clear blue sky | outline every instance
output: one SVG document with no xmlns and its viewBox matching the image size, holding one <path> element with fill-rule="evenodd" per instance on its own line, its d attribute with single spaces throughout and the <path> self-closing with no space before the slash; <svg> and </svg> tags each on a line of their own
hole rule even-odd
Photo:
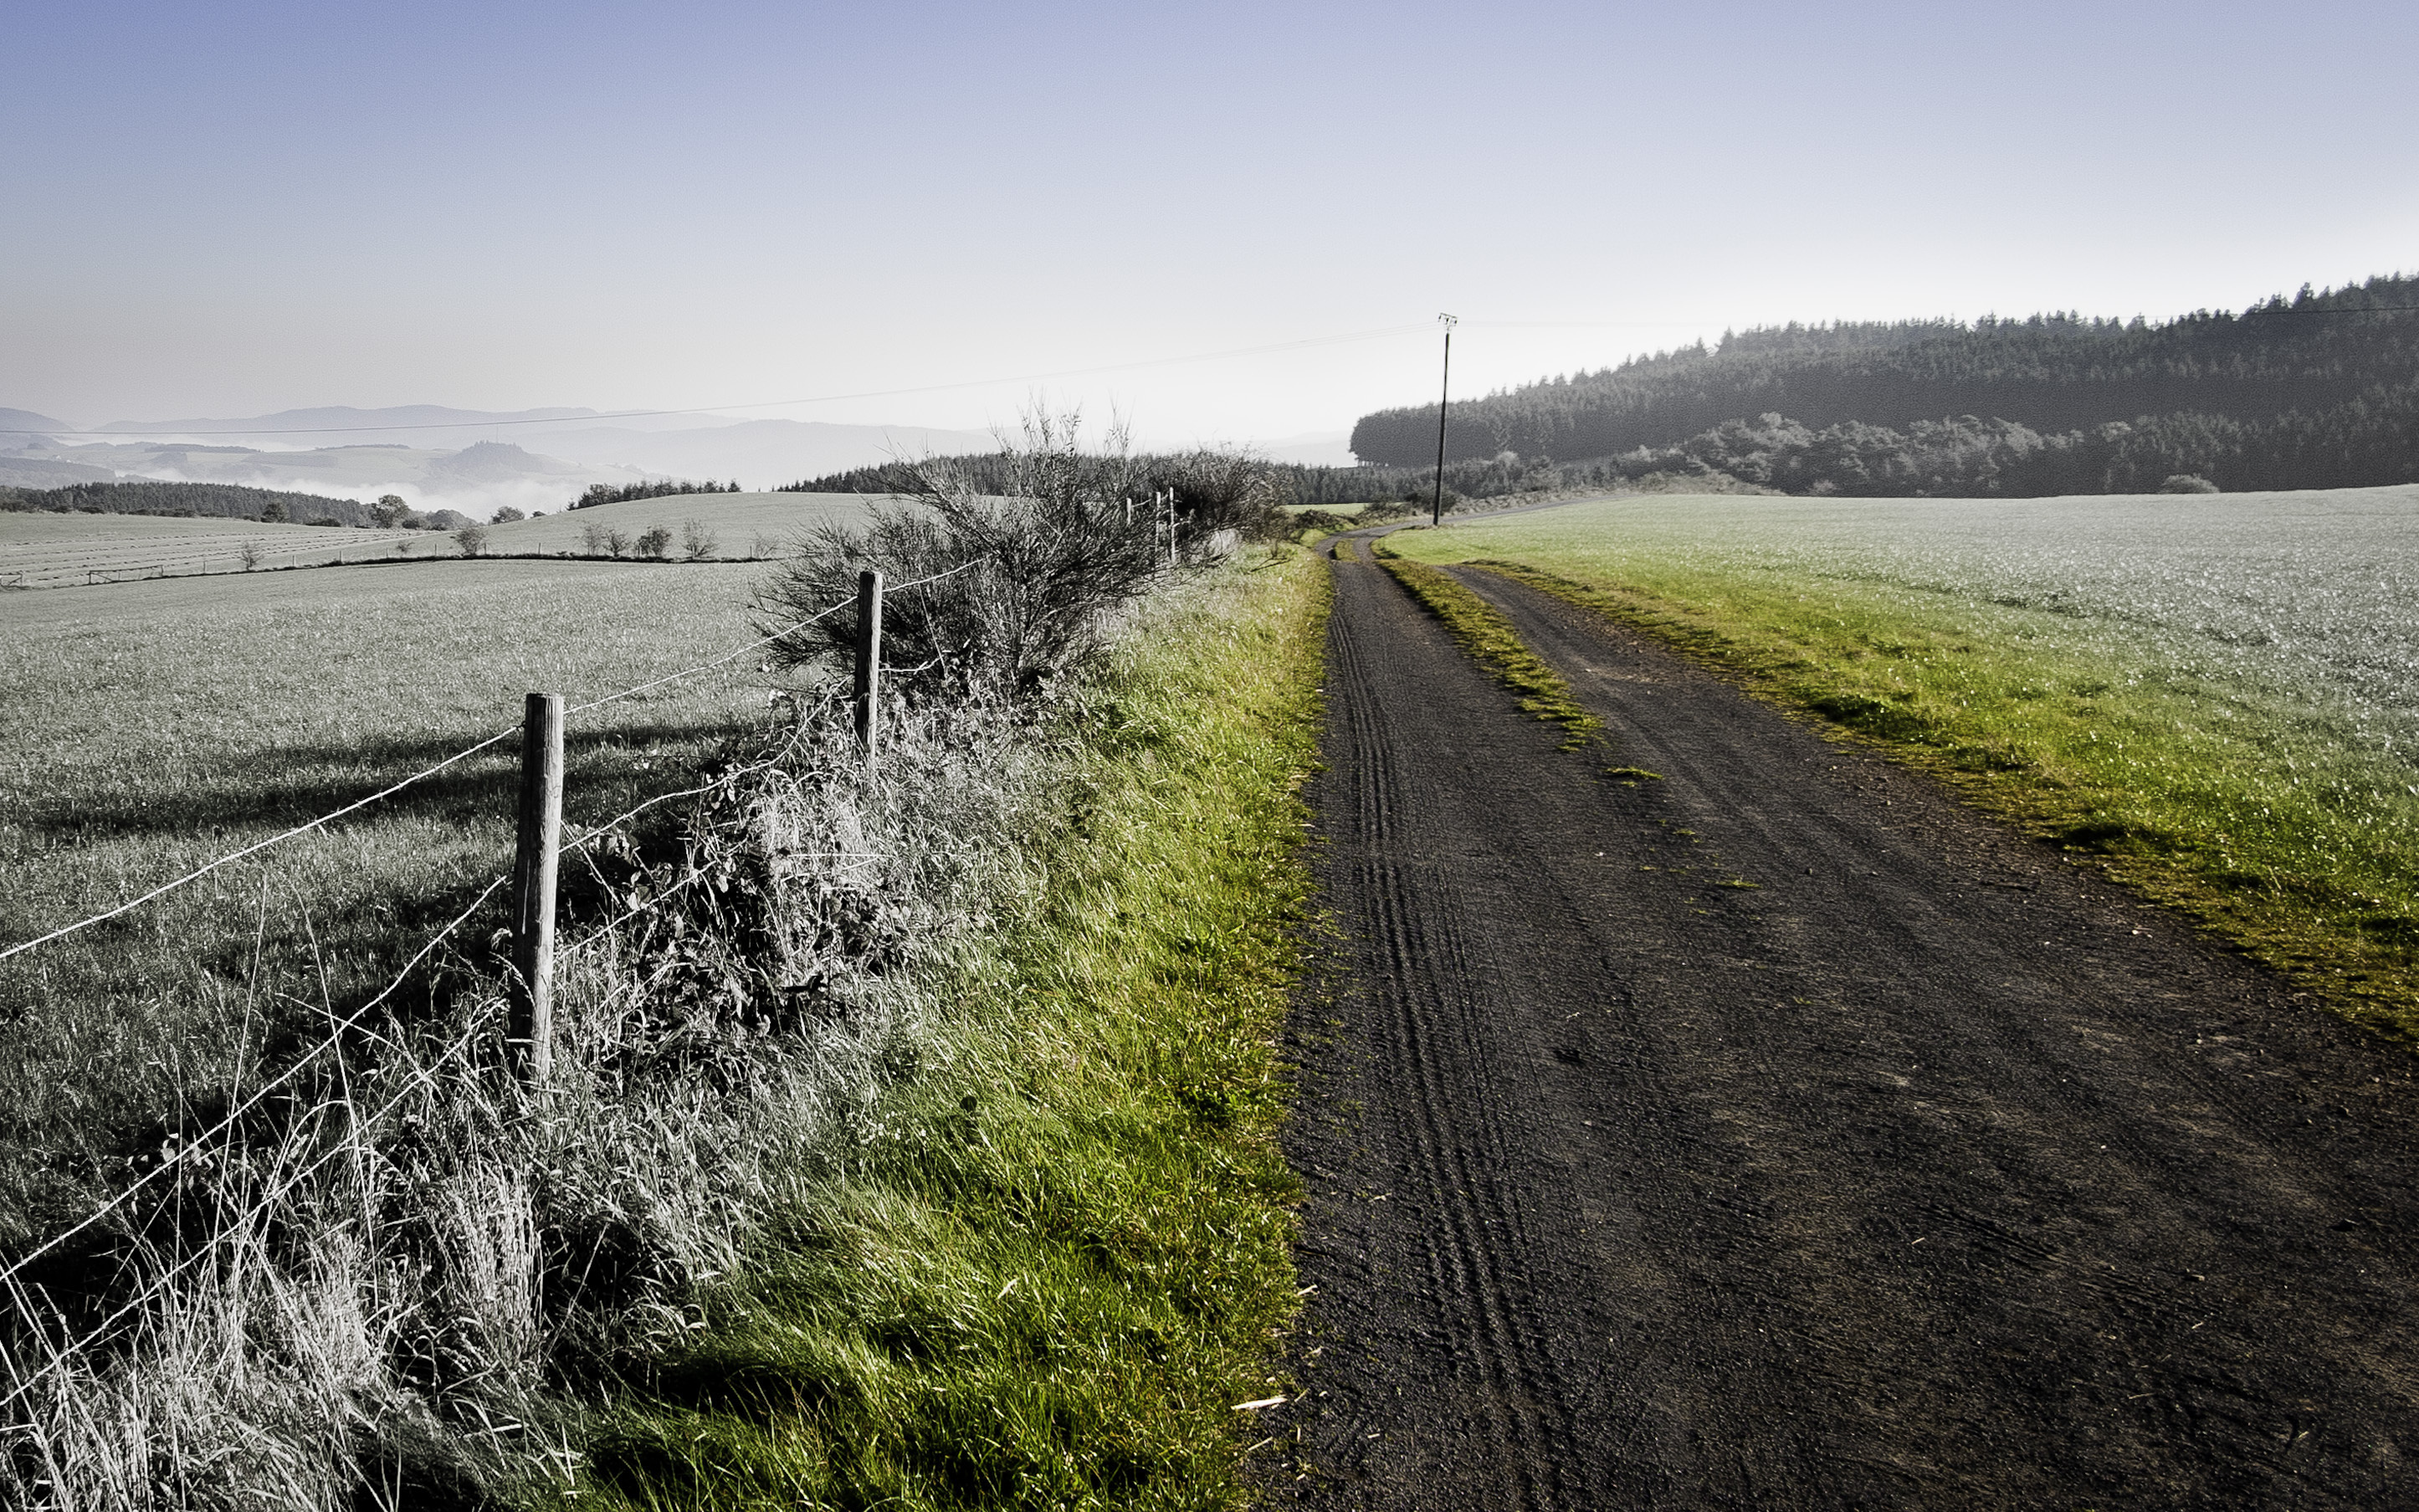
<svg viewBox="0 0 2419 1512">
<path fill-rule="evenodd" d="M 1469 393 L 1765 321 L 2063 310 L 2156 316 L 2419 266 L 2419 6 L 1593 4 L 819 5 L 180 5 L 30 0 L 8 10 L 7 136 L 0 149 L 0 402 L 85 422 L 351 405 L 678 407 L 921 385 L 1192 354 L 1461 317 L 1456 388 Z M 1431 393 L 1436 342 L 1420 334 L 1048 383 L 1053 397 L 1127 407 L 1149 440 L 1343 429 L 1362 410 Z M 763 411 L 800 418 L 977 426 L 1012 415 L 1029 384 Z"/>
</svg>

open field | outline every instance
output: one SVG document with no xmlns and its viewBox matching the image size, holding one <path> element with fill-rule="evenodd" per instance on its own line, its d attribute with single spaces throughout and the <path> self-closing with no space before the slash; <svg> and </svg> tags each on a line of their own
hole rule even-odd
<svg viewBox="0 0 2419 1512">
<path fill-rule="evenodd" d="M 1404 555 L 1429 562 L 1492 562 L 1680 644 L 1768 694 L 1879 741 L 1959 783 L 1969 796 L 2189 912 L 2355 1015 L 2408 1032 L 2419 1028 L 2419 600 L 2399 565 L 2419 517 L 2419 486 L 2301 493 L 1972 501 L 1840 501 L 1724 497 L 1626 499 L 1392 537 Z"/>
<path fill-rule="evenodd" d="M 241 549 L 252 543 L 262 570 L 397 558 L 445 559 L 461 554 L 453 535 L 443 532 L 356 530 L 220 519 L 13 511 L 0 513 L 0 588 L 52 588 L 145 579 L 245 572 Z M 588 555 L 587 529 L 620 531 L 629 542 L 655 526 L 672 532 L 672 556 L 683 556 L 683 529 L 690 519 L 703 523 L 716 538 L 707 559 L 744 559 L 779 555 L 793 538 L 819 523 L 856 518 L 872 501 L 869 496 L 760 493 L 676 496 L 596 506 L 490 527 L 486 551 L 496 555 Z"/>
<path fill-rule="evenodd" d="M 578 702 L 700 662 L 752 637 L 746 603 L 763 567 L 458 561 L 400 569 L 257 574 L 0 595 L 0 936 L 12 944 L 117 904 L 210 859 L 348 802 L 519 720 L 524 692 L 554 689 Z M 510 741 L 358 815 L 236 865 L 113 921 L 0 966 L 0 1241 L 14 1241 L 124 1180 L 129 1134 L 169 1114 L 187 1087 L 214 1085 L 393 969 L 511 859 L 516 749 Z M 737 727 L 762 720 L 766 696 L 753 657 L 570 720 L 567 822 L 593 822 L 685 776 Z"/>
<path fill-rule="evenodd" d="M 677 555 L 684 523 L 694 518 L 706 524 L 719 537 L 716 555 L 730 557 L 779 555 L 786 541 L 821 523 L 855 519 L 879 495 L 760 492 L 756 493 L 678 495 L 553 512 L 539 517 L 491 528 L 489 550 L 499 553 L 584 553 L 586 529 L 591 526 L 622 531 L 632 538 L 658 525 L 671 532 Z"/>
<path fill-rule="evenodd" d="M 629 1063 L 602 1059 L 554 1088 L 562 1117 L 455 1130 L 439 1077 L 415 1078 L 386 1026 L 338 1057 L 267 1127 L 336 1108 L 362 1138 L 348 1076 L 386 1107 L 421 1097 L 374 1148 L 393 1197 L 320 1235 L 342 1182 L 278 1212 L 286 1242 L 403 1246 L 351 1271 L 311 1262 L 294 1275 L 214 1236 L 198 1254 L 337 1330 L 347 1359 L 295 1358 L 277 1323 L 188 1281 L 123 1340 L 140 1376 L 110 1378 L 111 1349 L 77 1356 L 82 1407 L 131 1421 L 177 1391 L 180 1328 L 225 1331 L 197 1406 L 143 1443 L 78 1428 L 90 1415 L 47 1407 L 9 1427 L 10 1473 L 65 1443 L 87 1490 L 117 1472 L 102 1439 L 181 1488 L 197 1474 L 176 1445 L 241 1441 L 219 1473 L 279 1504 L 316 1503 L 365 1454 L 408 1491 L 452 1495 L 464 1458 L 394 1418 L 393 1382 L 422 1391 L 425 1340 L 382 1312 L 416 1233 L 504 1226 L 521 1210 L 482 1187 L 442 1188 L 481 1206 L 412 1209 L 449 1163 L 491 1159 L 556 1189 L 620 1170 L 647 1222 L 694 1225 L 647 1241 L 678 1257 L 699 1328 L 602 1341 L 640 1391 L 600 1420 L 566 1398 L 474 1397 L 586 1448 L 585 1500 L 721 1506 L 803 1485 L 913 1506 L 1065 1496 L 1186 1507 L 1239 1502 L 1236 1401 L 1269 1395 L 1268 1341 L 1294 1307 L 1276 1047 L 1308 881 L 1299 852 L 1318 668 L 1321 568 L 1301 552 L 1179 585 L 1144 607 L 1124 652 L 1021 764 L 1052 763 L 1027 838 L 961 833 L 946 795 L 930 821 L 985 849 L 1000 883 L 924 981 L 891 980 L 763 1048 L 770 1069 L 734 1088 L 727 1057 L 652 1093 Z M 0 945 L 31 937 L 347 801 L 516 721 L 524 689 L 560 688 L 575 702 L 719 654 L 753 633 L 744 603 L 763 567 L 505 560 L 137 582 L 1 598 Z M 514 770 L 510 743 L 343 822 L 0 967 L 0 1254 L 21 1254 L 130 1185 L 244 1088 L 291 1062 L 509 864 Z M 755 657 L 570 720 L 569 829 L 674 787 L 764 718 L 764 681 Z M 281 1165 L 273 1131 L 184 1165 L 195 1203 Z M 465 1417 L 489 1489 L 528 1497 L 584 1457 L 532 1457 L 485 1439 Z M 660 1004 L 578 955 L 564 997 L 646 1022 Z M 95 1318 L 125 1257 L 96 1267 L 48 1260 L 71 1315 Z M 450 980 L 495 977 L 483 920 L 451 946 Z M 835 1410 L 802 1417 L 728 1385 L 780 1381 Z M 39 1318 L 12 1317 L 1 1388 L 25 1378 Z M 902 803 L 984 787 L 990 771 L 896 783 Z M 399 1003 L 399 1023 L 452 1024 L 455 999 Z M 252 1421 L 247 1379 L 274 1383 L 277 1419 Z M 528 1354 L 479 1353 L 509 1377 L 535 1377 Z M 547 1339 L 552 1370 L 599 1346 Z M 582 1234 L 544 1227 L 548 1264 Z M 470 1143 L 430 1153 L 439 1125 Z"/>
<path fill-rule="evenodd" d="M 0 511 L 0 588 L 51 588 L 120 579 L 244 571 L 241 551 L 248 543 L 257 551 L 262 567 L 294 566 L 390 554 L 397 544 L 443 541 L 424 532 L 370 531 L 208 518 Z"/>
</svg>

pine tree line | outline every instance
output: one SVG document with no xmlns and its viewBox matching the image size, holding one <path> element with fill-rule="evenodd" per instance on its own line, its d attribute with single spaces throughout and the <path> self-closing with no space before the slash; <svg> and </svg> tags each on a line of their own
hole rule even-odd
<svg viewBox="0 0 2419 1512">
<path fill-rule="evenodd" d="M 2047 314 L 2022 320 L 1931 321 L 1757 329 L 1595 373 L 1566 376 L 1453 406 L 1446 455 L 1460 461 L 1499 455 L 1607 458 L 1692 443 L 1727 424 L 1758 428 L 1748 417 L 1781 414 L 1816 434 L 1862 425 L 1916 437 L 1923 425 L 2006 423 L 2036 437 L 2038 447 L 2011 441 L 1999 451 L 2059 453 L 2036 468 L 2087 474 L 2110 445 L 2120 464 L 2159 445 L 2191 450 L 2251 486 L 2316 486 L 2352 476 L 2372 483 L 2412 478 L 2389 434 L 2402 390 L 2419 375 L 2419 277 L 2396 277 L 2257 304 L 2241 314 L 2202 312 L 2157 324 Z M 1356 424 L 1351 446 L 1364 461 L 1414 469 L 1435 455 L 1436 406 L 1380 410 Z M 2118 423 L 2161 439 L 2118 446 L 2097 433 Z M 1834 438 L 1829 445 L 1858 455 L 1887 443 Z M 1935 435 L 1917 452 L 1946 447 Z"/>
</svg>

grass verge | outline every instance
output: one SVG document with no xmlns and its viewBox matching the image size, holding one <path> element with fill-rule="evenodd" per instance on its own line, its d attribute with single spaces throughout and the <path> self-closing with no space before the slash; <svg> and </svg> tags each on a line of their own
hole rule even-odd
<svg viewBox="0 0 2419 1512">
<path fill-rule="evenodd" d="M 1932 595 L 1920 600 L 1852 582 L 1826 581 L 1815 594 L 1807 579 L 1641 559 L 1618 579 L 1579 567 L 1568 577 L 1552 552 L 1512 561 L 1471 556 L 1468 563 L 1593 609 L 1670 644 L 1765 701 L 1818 718 L 1949 783 L 1975 804 L 2145 895 L 2177 909 L 2353 1020 L 2406 1041 L 2419 1040 L 2419 910 L 2405 832 L 2411 801 L 2399 766 L 2362 752 L 2318 717 L 2251 690 L 2193 679 L 2128 656 L 2054 612 Z M 1427 554 L 1453 556 L 1454 541 L 1421 541 Z"/>
<path fill-rule="evenodd" d="M 1310 882 L 1299 850 L 1305 812 L 1294 791 L 1313 762 L 1326 573 L 1300 553 L 1279 570 L 1230 575 L 1140 637 L 1094 695 L 1071 822 L 1040 846 L 1043 881 L 1028 908 L 951 970 L 949 1024 L 892 1070 L 898 1078 L 840 1149 L 807 1172 L 744 1273 L 701 1290 L 678 1341 L 636 1365 L 636 1390 L 602 1422 L 577 1501 L 605 1507 L 1217 1507 L 1240 1505 L 1248 1401 L 1282 1393 L 1266 1364 L 1295 1306 L 1289 1246 L 1296 1185 L 1275 1141 L 1287 1097 L 1275 1049 Z"/>
<path fill-rule="evenodd" d="M 1372 543 L 1377 562 L 1438 617 L 1454 640 L 1518 697 L 1520 709 L 1537 718 L 1563 728 L 1564 750 L 1583 748 L 1605 725 L 1575 701 L 1565 681 L 1525 645 L 1507 620 L 1475 594 L 1434 566 L 1400 556 L 1381 543 Z"/>
</svg>

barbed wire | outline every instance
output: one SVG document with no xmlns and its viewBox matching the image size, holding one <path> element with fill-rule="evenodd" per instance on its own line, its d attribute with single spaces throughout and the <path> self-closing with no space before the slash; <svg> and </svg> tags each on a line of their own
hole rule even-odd
<svg viewBox="0 0 2419 1512">
<path fill-rule="evenodd" d="M 224 866 L 365 808 L 517 734 L 517 729 L 507 729 L 492 735 L 393 784 L 344 807 L 217 858 L 139 897 L 112 909 L 0 951 L 0 962 L 120 916 L 194 881 Z"/>
</svg>

